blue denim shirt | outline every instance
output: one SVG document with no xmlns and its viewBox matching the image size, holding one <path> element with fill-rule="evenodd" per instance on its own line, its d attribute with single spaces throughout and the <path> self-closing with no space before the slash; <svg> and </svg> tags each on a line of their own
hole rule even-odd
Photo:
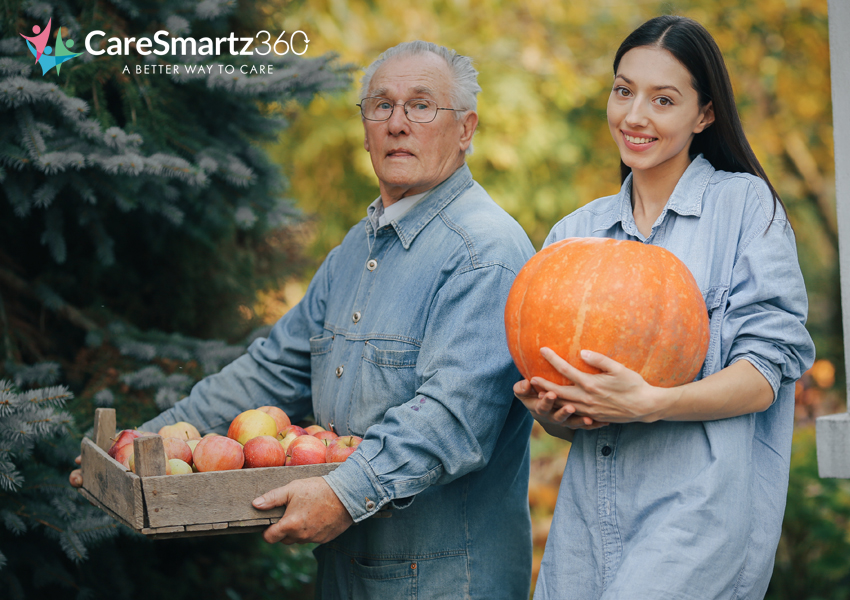
<svg viewBox="0 0 850 600">
<path fill-rule="evenodd" d="M 796 254 L 794 235 L 781 206 L 774 211 L 770 191 L 761 179 L 745 174 L 716 171 L 700 154 L 685 172 L 647 238 L 638 231 L 632 214 L 630 175 L 617 195 L 598 199 L 561 220 L 551 231 L 546 244 L 570 237 L 603 237 L 658 245 L 671 251 L 689 267 L 703 294 L 710 320 L 710 345 L 699 379 L 740 360 L 747 360 L 763 374 L 774 390 L 775 402 L 764 412 L 716 421 L 633 423 L 577 432 L 567 463 L 534 599 L 691 600 L 762 598 L 768 586 L 781 529 L 787 490 L 793 421 L 795 382 L 814 360 L 814 347 L 805 327 L 807 297 Z"/>
<path fill-rule="evenodd" d="M 242 410 L 267 404 L 281 406 L 295 421 L 312 412 L 319 424 L 332 423 L 339 435 L 352 434 L 365 438 L 355 453 L 326 479 L 356 522 L 342 536 L 318 549 L 320 597 L 369 598 L 528 598 L 531 574 L 531 536 L 527 494 L 531 417 L 512 394 L 512 385 L 520 378 L 507 350 L 503 317 L 506 298 L 517 273 L 534 251 L 521 227 L 491 200 L 464 165 L 400 218 L 375 231 L 369 218 L 363 219 L 328 256 L 310 284 L 304 299 L 275 324 L 268 338 L 255 341 L 246 354 L 194 387 L 190 396 L 146 426 L 151 429 L 183 418 L 205 430 L 224 431 L 232 418 Z"/>
</svg>

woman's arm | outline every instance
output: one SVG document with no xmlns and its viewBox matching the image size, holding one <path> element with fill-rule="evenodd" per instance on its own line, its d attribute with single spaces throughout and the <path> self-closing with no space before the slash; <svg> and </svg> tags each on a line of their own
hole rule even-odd
<svg viewBox="0 0 850 600">
<path fill-rule="evenodd" d="M 601 373 L 589 374 L 578 370 L 549 349 L 544 347 L 542 354 L 563 375 L 576 384 L 572 386 L 561 386 L 537 377 L 530 381 L 533 386 L 546 392 L 539 400 L 532 413 L 544 411 L 548 402 L 552 403 L 546 418 L 553 425 L 578 415 L 591 418 L 596 422 L 652 422 L 660 420 L 693 421 L 722 419 L 766 410 L 774 400 L 773 389 L 765 377 L 747 360 L 741 360 L 701 380 L 672 388 L 662 388 L 649 385 L 640 375 L 609 358 L 595 352 L 583 351 L 582 357 L 588 365 L 600 369 Z"/>
</svg>

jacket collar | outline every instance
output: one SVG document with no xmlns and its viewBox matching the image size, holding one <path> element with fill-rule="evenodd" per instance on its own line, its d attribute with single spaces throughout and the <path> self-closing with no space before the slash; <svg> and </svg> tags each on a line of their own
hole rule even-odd
<svg viewBox="0 0 850 600">
<path fill-rule="evenodd" d="M 391 222 L 405 250 L 409 249 L 415 238 L 428 224 L 439 213 L 463 191 L 472 185 L 473 180 L 468 166 L 464 163 L 448 178 L 433 188 L 400 218 Z M 371 224 L 367 218 L 367 233 L 371 232 Z"/>
</svg>

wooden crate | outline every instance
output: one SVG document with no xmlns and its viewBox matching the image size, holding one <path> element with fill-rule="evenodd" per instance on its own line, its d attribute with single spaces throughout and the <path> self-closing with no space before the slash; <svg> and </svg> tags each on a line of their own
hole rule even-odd
<svg viewBox="0 0 850 600">
<path fill-rule="evenodd" d="M 266 492 L 298 479 L 326 475 L 339 464 L 325 464 L 289 467 L 276 467 L 175 475 L 165 475 L 162 439 L 156 436 L 137 438 L 133 443 L 138 476 L 106 454 L 116 433 L 116 418 L 114 409 L 99 408 L 95 415 L 95 442 L 85 437 L 81 446 L 83 485 L 79 492 L 114 518 L 134 530 L 153 538 L 188 537 L 262 531 L 283 516 L 284 507 L 261 511 L 253 508 L 251 501 Z"/>
</svg>

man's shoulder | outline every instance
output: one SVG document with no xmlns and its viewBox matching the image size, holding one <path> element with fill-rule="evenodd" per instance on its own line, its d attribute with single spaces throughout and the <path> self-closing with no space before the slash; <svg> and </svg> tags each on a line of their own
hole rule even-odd
<svg viewBox="0 0 850 600">
<path fill-rule="evenodd" d="M 471 186 L 466 189 L 440 212 L 438 219 L 450 236 L 455 237 L 460 245 L 468 252 L 473 260 L 482 263 L 505 261 L 513 265 L 520 261 L 520 266 L 535 252 L 526 233 L 515 219 L 495 202 L 481 185 L 474 181 Z"/>
</svg>

